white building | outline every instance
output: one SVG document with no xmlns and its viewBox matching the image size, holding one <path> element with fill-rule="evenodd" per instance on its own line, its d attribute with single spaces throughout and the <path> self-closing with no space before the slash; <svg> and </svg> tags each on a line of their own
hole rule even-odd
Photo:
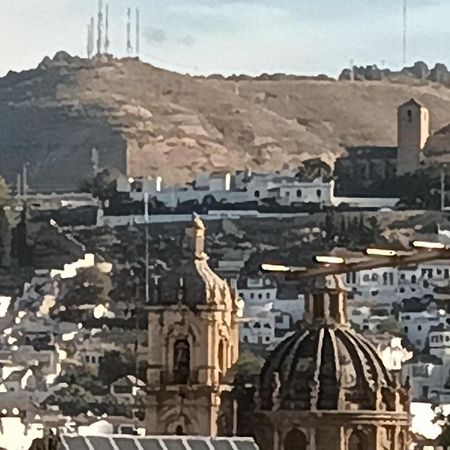
<svg viewBox="0 0 450 450">
<path fill-rule="evenodd" d="M 432 328 L 437 326 L 440 324 L 446 324 L 450 316 L 446 311 L 439 309 L 434 301 L 425 301 L 423 303 L 416 299 L 411 299 L 404 302 L 403 310 L 399 314 L 399 321 L 402 326 L 404 331 L 412 345 L 419 350 L 423 350 L 427 343 L 429 334 Z"/>
</svg>

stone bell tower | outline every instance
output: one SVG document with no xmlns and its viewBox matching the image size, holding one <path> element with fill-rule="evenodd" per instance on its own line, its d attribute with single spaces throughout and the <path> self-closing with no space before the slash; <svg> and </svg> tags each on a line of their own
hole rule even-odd
<svg viewBox="0 0 450 450">
<path fill-rule="evenodd" d="M 239 350 L 239 334 L 238 317 L 240 313 L 241 303 L 235 292 L 219 277 L 208 266 L 208 257 L 205 253 L 205 228 L 200 218 L 196 217 L 193 224 L 193 246 L 191 259 L 175 268 L 159 280 L 153 291 L 157 292 L 155 303 L 148 308 L 149 327 L 148 336 L 148 373 L 146 425 L 147 434 L 159 435 L 176 434 L 215 436 L 220 428 L 221 414 L 221 400 L 223 392 L 231 389 L 230 381 L 231 369 L 237 361 Z"/>
<path fill-rule="evenodd" d="M 419 168 L 423 150 L 430 133 L 429 112 L 425 107 L 413 99 L 398 107 L 398 145 L 397 168 L 397 174 L 401 175 L 414 172 Z"/>
</svg>

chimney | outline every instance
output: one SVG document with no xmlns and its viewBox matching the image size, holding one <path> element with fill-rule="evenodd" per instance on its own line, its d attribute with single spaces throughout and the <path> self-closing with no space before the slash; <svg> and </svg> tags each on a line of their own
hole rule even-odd
<svg viewBox="0 0 450 450">
<path fill-rule="evenodd" d="M 205 239 L 205 227 L 199 215 L 194 214 L 194 225 L 193 229 L 194 233 L 194 250 L 196 259 L 204 259 L 204 251 L 205 247 L 204 243 Z"/>
</svg>

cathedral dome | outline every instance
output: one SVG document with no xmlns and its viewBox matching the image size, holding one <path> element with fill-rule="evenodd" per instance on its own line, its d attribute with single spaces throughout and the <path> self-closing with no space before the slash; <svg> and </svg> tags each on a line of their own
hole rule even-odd
<svg viewBox="0 0 450 450">
<path fill-rule="evenodd" d="M 262 369 L 260 389 L 261 410 L 271 410 L 275 409 L 296 411 L 319 410 L 363 410 L 394 411 L 396 407 L 396 393 L 398 386 L 384 365 L 372 344 L 359 335 L 346 324 L 323 325 L 319 327 L 311 327 L 297 330 L 283 341 L 274 351 Z"/>
</svg>

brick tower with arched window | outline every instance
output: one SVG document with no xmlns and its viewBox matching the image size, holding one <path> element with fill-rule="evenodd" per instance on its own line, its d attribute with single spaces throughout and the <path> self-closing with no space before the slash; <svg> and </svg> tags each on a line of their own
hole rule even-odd
<svg viewBox="0 0 450 450">
<path fill-rule="evenodd" d="M 193 227 L 193 253 L 190 260 L 185 263 L 180 262 L 179 266 L 161 279 L 153 287 L 157 295 L 154 304 L 148 307 L 149 328 L 148 337 L 148 354 L 146 432 L 153 435 L 176 434 L 214 436 L 218 434 L 223 409 L 221 405 L 222 393 L 231 389 L 231 370 L 237 361 L 239 349 L 239 334 L 238 317 L 240 313 L 241 303 L 236 293 L 208 266 L 208 257 L 205 252 L 205 228 L 200 218 L 195 217 Z"/>
</svg>

